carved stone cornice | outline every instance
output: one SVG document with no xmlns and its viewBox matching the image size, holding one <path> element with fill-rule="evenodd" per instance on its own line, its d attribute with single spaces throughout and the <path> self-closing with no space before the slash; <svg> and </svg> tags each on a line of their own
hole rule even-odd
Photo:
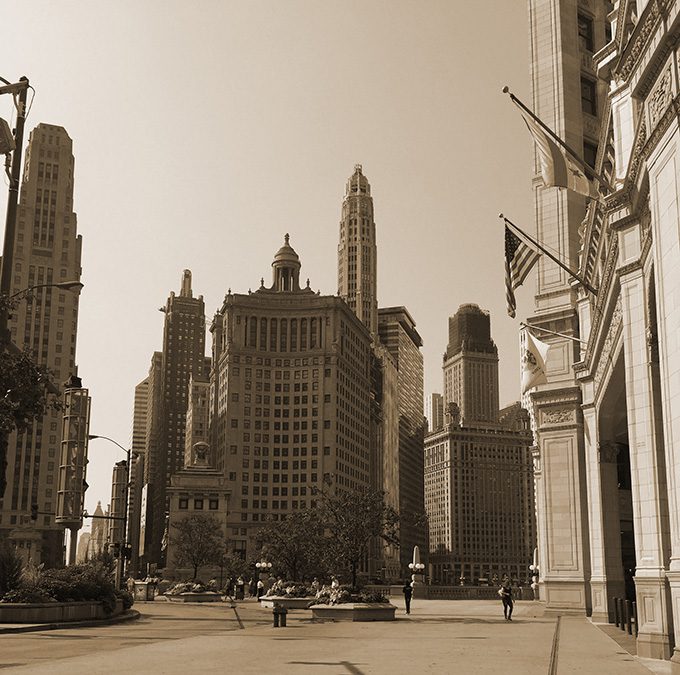
<svg viewBox="0 0 680 675">
<path fill-rule="evenodd" d="M 632 33 L 628 42 L 624 47 L 622 55 L 614 69 L 614 75 L 622 80 L 627 80 L 633 71 L 645 49 L 650 39 L 662 20 L 661 13 L 657 2 L 652 1 L 648 3 Z"/>
<path fill-rule="evenodd" d="M 635 271 L 642 271 L 643 265 L 641 259 L 639 259 L 622 266 L 617 269 L 617 274 L 619 278 L 627 275 Z"/>
<path fill-rule="evenodd" d="M 609 324 L 609 327 L 603 342 L 598 357 L 593 378 L 595 392 L 599 391 L 604 375 L 607 369 L 613 367 L 611 361 L 611 353 L 622 328 L 622 308 L 620 294 L 617 297 Z M 588 348 L 587 362 L 592 364 L 593 356 L 592 352 L 594 345 L 597 340 L 590 340 Z"/>
</svg>

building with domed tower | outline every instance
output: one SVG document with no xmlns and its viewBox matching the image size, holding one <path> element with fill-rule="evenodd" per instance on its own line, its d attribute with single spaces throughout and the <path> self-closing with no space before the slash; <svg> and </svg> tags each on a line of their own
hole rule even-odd
<svg viewBox="0 0 680 675">
<path fill-rule="evenodd" d="M 245 294 L 227 293 L 211 324 L 212 344 L 209 414 L 211 441 L 217 468 L 225 474 L 231 494 L 226 532 L 232 550 L 248 558 L 254 551 L 254 535 L 267 519 L 278 520 L 296 511 L 314 506 L 316 489 L 357 490 L 369 485 L 370 440 L 369 419 L 371 384 L 371 333 L 341 297 L 324 295 L 300 284 L 301 262 L 286 233 L 284 243 L 273 258 L 271 284 Z"/>
</svg>

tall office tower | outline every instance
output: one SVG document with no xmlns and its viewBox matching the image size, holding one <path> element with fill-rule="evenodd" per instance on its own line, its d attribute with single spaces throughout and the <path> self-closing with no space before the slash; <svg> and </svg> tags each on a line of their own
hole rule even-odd
<svg viewBox="0 0 680 675">
<path fill-rule="evenodd" d="M 109 514 L 108 508 L 105 513 L 99 500 L 93 514 L 90 537 L 88 542 L 87 555 L 89 560 L 103 551 L 108 541 L 108 522 L 107 517 Z"/>
<path fill-rule="evenodd" d="M 426 414 L 428 426 L 428 433 L 442 428 L 444 424 L 444 411 L 443 398 L 442 394 L 436 393 L 432 393 L 426 400 Z"/>
<path fill-rule="evenodd" d="M 454 318 L 449 320 L 449 344 L 443 366 L 445 385 L 445 404 L 444 425 L 426 434 L 424 456 L 425 500 L 429 523 L 429 550 L 434 579 L 445 583 L 476 582 L 481 578 L 508 573 L 512 578 L 525 581 L 535 543 L 533 466 L 531 453 L 532 439 L 528 415 L 518 404 L 498 412 L 498 362 L 495 346 L 489 333 L 490 317 L 475 305 L 463 305 Z M 458 395 L 463 405 L 450 397 Z M 470 381 L 477 378 L 481 387 Z"/>
<path fill-rule="evenodd" d="M 147 377 L 135 387 L 133 414 L 131 453 L 131 463 L 129 477 L 129 484 L 127 534 L 127 542 L 132 545 L 130 564 L 129 568 L 134 576 L 138 572 L 139 538 L 139 531 L 141 512 L 141 498 L 144 481 L 144 463 L 146 452 L 147 428 L 147 418 L 149 403 L 149 383 L 150 377 Z"/>
<path fill-rule="evenodd" d="M 412 560 L 413 548 L 417 544 L 424 555 L 427 549 L 427 528 L 425 514 L 423 472 L 423 445 L 424 431 L 423 408 L 423 356 L 420 350 L 422 340 L 416 329 L 414 320 L 404 306 L 378 309 L 378 325 L 380 341 L 393 357 L 397 371 L 397 403 L 399 426 L 398 457 L 398 483 L 391 486 L 387 480 L 381 486 L 387 493 L 398 493 L 398 511 L 400 515 L 400 553 L 401 569 L 405 572 Z"/>
<path fill-rule="evenodd" d="M 81 273 L 81 237 L 77 234 L 76 215 L 73 211 L 74 159 L 71 140 L 64 128 L 41 123 L 30 133 L 19 202 L 12 277 L 12 294 L 31 287 L 79 280 Z M 10 436 L 8 447 L 7 486 L 0 504 L 0 539 L 8 537 L 23 549 L 30 547 L 31 560 L 49 567 L 63 564 L 64 528 L 55 525 L 52 515 L 56 507 L 61 415 L 57 410 L 51 410 L 24 433 Z M 13 310 L 10 325 L 12 342 L 21 348 L 28 347 L 37 363 L 51 369 L 55 382 L 62 382 L 78 372 L 75 363 L 78 310 L 78 293 L 46 286 L 36 289 Z M 37 503 L 40 514 L 36 523 L 30 520 L 31 503 Z"/>
<path fill-rule="evenodd" d="M 579 338 L 579 319 L 576 307 L 577 290 L 573 278 L 546 256 L 541 256 L 538 265 L 534 314 L 527 322 L 563 335 L 537 334 L 551 345 L 547 367 L 550 385 L 532 396 L 532 415 L 536 422 L 541 451 L 541 471 L 537 473 L 537 483 L 539 531 L 545 532 L 555 513 L 561 513 L 560 524 L 539 547 L 541 578 L 541 596 L 551 609 L 590 612 L 590 570 L 586 491 L 581 478 L 587 471 L 584 457 L 582 399 L 573 366 L 580 358 L 572 337 Z M 593 166 L 600 139 L 601 100 L 606 85 L 598 79 L 592 55 L 606 45 L 611 37 L 608 17 L 610 3 L 599 0 L 584 5 L 574 0 L 561 1 L 530 0 L 530 19 L 532 108 L 541 119 Z M 544 189 L 537 178 L 540 166 L 536 163 L 534 172 L 536 229 L 535 236 L 571 269 L 579 270 L 580 229 L 586 215 L 586 198 L 570 190 Z M 551 421 L 556 405 L 564 412 L 558 429 Z M 627 123 L 631 125 L 634 113 L 630 109 Z"/>
<path fill-rule="evenodd" d="M 274 256 L 272 285 L 244 295 L 228 292 L 211 325 L 212 355 L 210 414 L 211 445 L 217 461 L 217 468 L 225 473 L 232 496 L 228 517 L 230 548 L 249 558 L 256 551 L 252 536 L 266 519 L 276 520 L 315 504 L 315 489 L 351 491 L 369 485 L 369 435 L 371 334 L 340 297 L 321 295 L 299 285 L 300 259 L 285 236 L 285 243 Z"/>
<path fill-rule="evenodd" d="M 590 200 L 573 191 L 542 187 L 537 164 L 534 179 L 537 236 L 581 277 L 575 280 L 545 257 L 539 262 L 534 313 L 526 322 L 553 331 L 540 337 L 550 344 L 546 367 L 547 383 L 536 388 L 530 397 L 537 429 L 536 463 L 541 595 L 549 612 L 590 613 L 595 621 L 614 621 L 617 597 L 637 602 L 637 656 L 670 659 L 672 673 L 680 672 L 680 464 L 678 453 L 680 394 L 680 313 L 676 312 L 680 261 L 680 235 L 678 224 L 680 126 L 677 115 L 678 3 L 674 1 L 529 0 L 533 106 L 535 112 L 604 178 L 599 184 L 604 198 Z"/>
<path fill-rule="evenodd" d="M 157 431 L 159 443 L 154 452 L 149 452 L 149 494 L 147 498 L 151 509 L 146 518 L 147 532 L 151 538 L 148 553 L 150 562 L 161 562 L 161 545 L 166 523 L 167 502 L 166 491 L 171 475 L 184 466 L 184 459 L 186 414 L 188 405 L 188 386 L 192 373 L 203 373 L 205 361 L 205 313 L 203 297 L 193 298 L 190 270 L 184 270 L 180 294 L 171 293 L 164 309 L 165 319 L 160 375 L 161 381 L 161 390 Z"/>
<path fill-rule="evenodd" d="M 362 172 L 362 165 L 356 164 L 354 174 L 348 179 L 343 202 L 338 251 L 338 293 L 368 328 L 372 336 L 377 335 L 378 328 L 377 277 L 377 258 L 376 235 L 370 184 Z"/>
<path fill-rule="evenodd" d="M 498 421 L 499 401 L 497 348 L 490 336 L 490 315 L 474 304 L 465 304 L 460 306 L 455 315 L 449 318 L 449 339 L 443 361 L 444 377 L 444 410 L 447 410 L 450 403 L 454 403 L 458 406 L 462 423 L 466 425 L 493 424 Z"/>
</svg>

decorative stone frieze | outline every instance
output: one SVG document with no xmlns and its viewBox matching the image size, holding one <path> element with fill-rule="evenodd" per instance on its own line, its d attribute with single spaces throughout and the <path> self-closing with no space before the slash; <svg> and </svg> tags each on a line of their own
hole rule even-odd
<svg viewBox="0 0 680 675">
<path fill-rule="evenodd" d="M 638 62 L 640 56 L 644 50 L 650 37 L 657 28 L 660 21 L 660 12 L 657 2 L 650 2 L 646 11 L 641 18 L 632 35 L 630 40 L 626 46 L 621 61 L 616 70 L 616 75 L 623 81 L 627 80 Z"/>
<path fill-rule="evenodd" d="M 653 129 L 671 103 L 673 98 L 673 84 L 670 64 L 668 65 L 658 79 L 647 99 L 647 105 L 649 124 L 649 128 Z"/>
<path fill-rule="evenodd" d="M 573 408 L 557 408 L 553 409 L 541 410 L 541 421 L 543 425 L 553 425 L 573 423 L 575 420 L 575 412 Z"/>
</svg>

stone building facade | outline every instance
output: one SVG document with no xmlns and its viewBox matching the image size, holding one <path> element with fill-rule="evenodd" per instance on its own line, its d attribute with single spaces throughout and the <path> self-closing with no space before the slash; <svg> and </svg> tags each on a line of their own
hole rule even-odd
<svg viewBox="0 0 680 675">
<path fill-rule="evenodd" d="M 680 316 L 676 310 L 680 284 L 680 234 L 678 208 L 680 181 L 679 65 L 680 2 L 669 0 L 607 3 L 594 0 L 530 0 L 533 106 L 536 113 L 574 148 L 579 148 L 611 187 L 587 205 L 583 197 L 568 191 L 536 185 L 537 234 L 598 291 L 590 293 L 546 258 L 539 263 L 535 313 L 528 321 L 536 326 L 580 339 L 581 343 L 546 333 L 550 348 L 547 366 L 548 383 L 530 394 L 538 439 L 535 454 L 541 593 L 549 611 L 587 613 L 602 621 L 613 618 L 613 597 L 636 599 L 639 625 L 637 655 L 672 659 L 673 672 L 680 672 L 680 464 L 675 438 L 680 434 L 680 342 Z"/>
<path fill-rule="evenodd" d="M 79 298 L 78 291 L 59 289 L 48 285 L 70 281 L 80 281 L 82 237 L 77 234 L 77 219 L 73 209 L 74 173 L 74 158 L 71 139 L 63 127 L 41 123 L 32 130 L 29 138 L 21 187 L 14 249 L 11 294 L 38 286 L 13 311 L 9 326 L 13 343 L 21 348 L 27 347 L 37 363 L 49 368 L 55 382 L 64 382 L 77 373 L 75 361 Z M 56 510 L 61 434 L 61 413 L 52 408 L 43 418 L 35 422 L 25 433 L 10 435 L 8 447 L 7 486 L 0 503 L 0 538 L 10 537 L 19 549 L 30 548 L 25 554 L 36 564 L 44 563 L 48 567 L 58 566 L 64 563 L 64 527 L 56 524 L 52 515 Z M 31 503 L 38 503 L 38 521 L 30 521 Z"/>
</svg>

